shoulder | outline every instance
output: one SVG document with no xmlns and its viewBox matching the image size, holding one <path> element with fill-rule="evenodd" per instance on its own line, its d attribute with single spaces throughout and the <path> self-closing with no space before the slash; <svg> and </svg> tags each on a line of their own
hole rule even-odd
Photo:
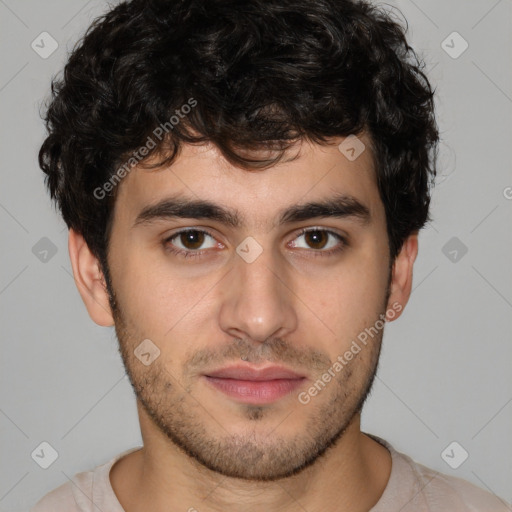
<svg viewBox="0 0 512 512">
<path fill-rule="evenodd" d="M 48 493 L 39 500 L 29 512 L 82 512 L 89 509 L 81 508 L 75 497 L 72 482 L 67 482 Z M 73 480 L 78 484 L 83 484 L 86 488 L 89 480 L 92 484 L 92 477 L 88 477 L 88 472 L 76 474 Z"/>
<path fill-rule="evenodd" d="M 415 490 L 428 507 L 429 512 L 512 512 L 512 508 L 506 504 L 506 502 L 495 495 L 461 478 L 448 475 L 418 463 L 405 454 L 398 453 L 398 457 L 409 467 L 415 482 Z"/>
<path fill-rule="evenodd" d="M 424 490 L 426 499 L 433 511 L 446 512 L 450 511 L 485 512 L 512 512 L 512 508 L 506 504 L 506 502 L 495 495 L 463 479 L 445 474 L 434 470 L 418 463 L 411 461 L 415 468 L 416 474 L 421 482 L 425 485 Z"/>
<path fill-rule="evenodd" d="M 379 501 L 370 512 L 388 512 L 400 509 L 403 512 L 465 512 L 512 512 L 512 508 L 503 500 L 491 493 L 463 479 L 445 474 L 420 464 L 407 455 L 396 450 L 386 441 L 376 436 L 367 434 L 390 451 L 392 459 L 391 473 L 385 490 Z"/>
<path fill-rule="evenodd" d="M 124 512 L 111 486 L 109 476 L 111 468 L 115 462 L 127 454 L 140 449 L 140 447 L 135 447 L 120 453 L 107 462 L 91 470 L 75 474 L 73 478 L 45 495 L 28 512 L 96 512 L 101 509 L 110 512 Z"/>
</svg>

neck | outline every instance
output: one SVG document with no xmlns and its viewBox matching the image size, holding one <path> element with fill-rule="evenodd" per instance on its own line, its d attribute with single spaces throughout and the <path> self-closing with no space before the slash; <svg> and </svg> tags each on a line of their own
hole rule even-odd
<svg viewBox="0 0 512 512">
<path fill-rule="evenodd" d="M 352 512 L 367 511 L 376 504 L 385 489 L 391 470 L 391 458 L 388 450 L 360 431 L 360 414 L 355 416 L 338 442 L 313 464 L 296 475 L 271 482 L 258 482 L 227 477 L 205 468 L 178 448 L 156 427 L 139 405 L 139 415 L 144 443 L 143 448 L 126 456 L 114 465 L 110 474 L 111 484 L 125 512 L 184 510 L 192 512 L 256 512 L 260 510 L 286 512 L 300 510 L 348 510 Z"/>
</svg>

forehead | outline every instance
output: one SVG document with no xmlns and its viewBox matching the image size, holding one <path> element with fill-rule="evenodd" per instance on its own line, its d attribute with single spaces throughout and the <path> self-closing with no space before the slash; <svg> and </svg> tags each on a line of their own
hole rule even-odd
<svg viewBox="0 0 512 512">
<path fill-rule="evenodd" d="M 253 226 L 273 228 L 278 220 L 282 221 L 286 207 L 337 197 L 360 203 L 369 210 L 370 218 L 381 215 L 383 210 L 376 182 L 373 157 L 369 140 L 362 135 L 355 143 L 359 154 L 354 160 L 352 152 L 347 152 L 347 141 L 354 147 L 353 140 L 341 138 L 334 139 L 328 146 L 305 142 L 290 149 L 282 161 L 264 170 L 247 170 L 230 164 L 216 147 L 210 144 L 192 146 L 184 143 L 177 158 L 168 166 L 155 169 L 135 168 L 121 181 L 115 205 L 115 217 L 133 223 L 140 219 L 141 213 L 168 198 L 181 198 L 187 201 L 205 201 L 222 206 L 223 210 L 230 213 L 232 227 Z"/>
</svg>

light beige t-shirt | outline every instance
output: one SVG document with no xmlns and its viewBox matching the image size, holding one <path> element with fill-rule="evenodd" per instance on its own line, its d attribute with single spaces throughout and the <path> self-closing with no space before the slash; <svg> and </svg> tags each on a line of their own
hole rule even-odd
<svg viewBox="0 0 512 512">
<path fill-rule="evenodd" d="M 440 473 L 415 462 L 408 456 L 397 451 L 386 441 L 376 436 L 370 436 L 390 451 L 392 459 L 391 473 L 386 487 L 379 501 L 369 512 L 512 512 L 512 507 L 494 495 L 464 480 Z M 110 470 L 114 463 L 122 457 L 141 448 L 137 447 L 123 452 L 104 464 L 97 467 L 93 470 L 76 474 L 72 482 L 67 482 L 44 496 L 29 512 L 125 512 L 114 493 L 109 477 Z"/>
</svg>

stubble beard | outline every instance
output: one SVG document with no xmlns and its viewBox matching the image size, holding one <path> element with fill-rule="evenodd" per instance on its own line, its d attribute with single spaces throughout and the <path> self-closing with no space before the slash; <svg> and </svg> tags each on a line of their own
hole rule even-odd
<svg viewBox="0 0 512 512">
<path fill-rule="evenodd" d="M 311 409 L 301 431 L 292 435 L 282 435 L 280 427 L 294 420 L 294 409 L 277 422 L 272 406 L 240 404 L 238 419 L 243 416 L 248 426 L 243 432 L 231 433 L 225 415 L 216 415 L 210 404 L 206 407 L 194 393 L 194 383 L 186 380 L 187 363 L 184 364 L 184 376 L 178 380 L 162 363 L 161 357 L 148 366 L 144 366 L 134 355 L 134 349 L 143 338 L 136 335 L 137 329 L 129 324 L 111 287 L 110 299 L 121 356 L 137 399 L 147 415 L 161 432 L 196 463 L 222 475 L 252 481 L 273 481 L 297 474 L 315 463 L 342 438 L 347 428 L 361 410 L 371 390 L 377 370 L 384 328 L 353 358 L 323 390 L 306 405 L 296 402 L 297 409 L 303 412 L 303 407 Z M 219 356 L 218 350 L 215 356 L 227 363 L 227 354 L 236 356 L 235 360 L 260 360 L 264 352 L 268 361 L 296 363 L 300 361 L 303 369 L 315 368 L 319 378 L 332 364 L 326 355 L 322 356 L 314 351 L 307 353 L 299 352 L 281 339 L 273 338 L 257 346 L 239 339 Z M 194 360 L 204 360 L 206 353 Z M 271 430 L 264 425 L 275 425 Z"/>
</svg>

